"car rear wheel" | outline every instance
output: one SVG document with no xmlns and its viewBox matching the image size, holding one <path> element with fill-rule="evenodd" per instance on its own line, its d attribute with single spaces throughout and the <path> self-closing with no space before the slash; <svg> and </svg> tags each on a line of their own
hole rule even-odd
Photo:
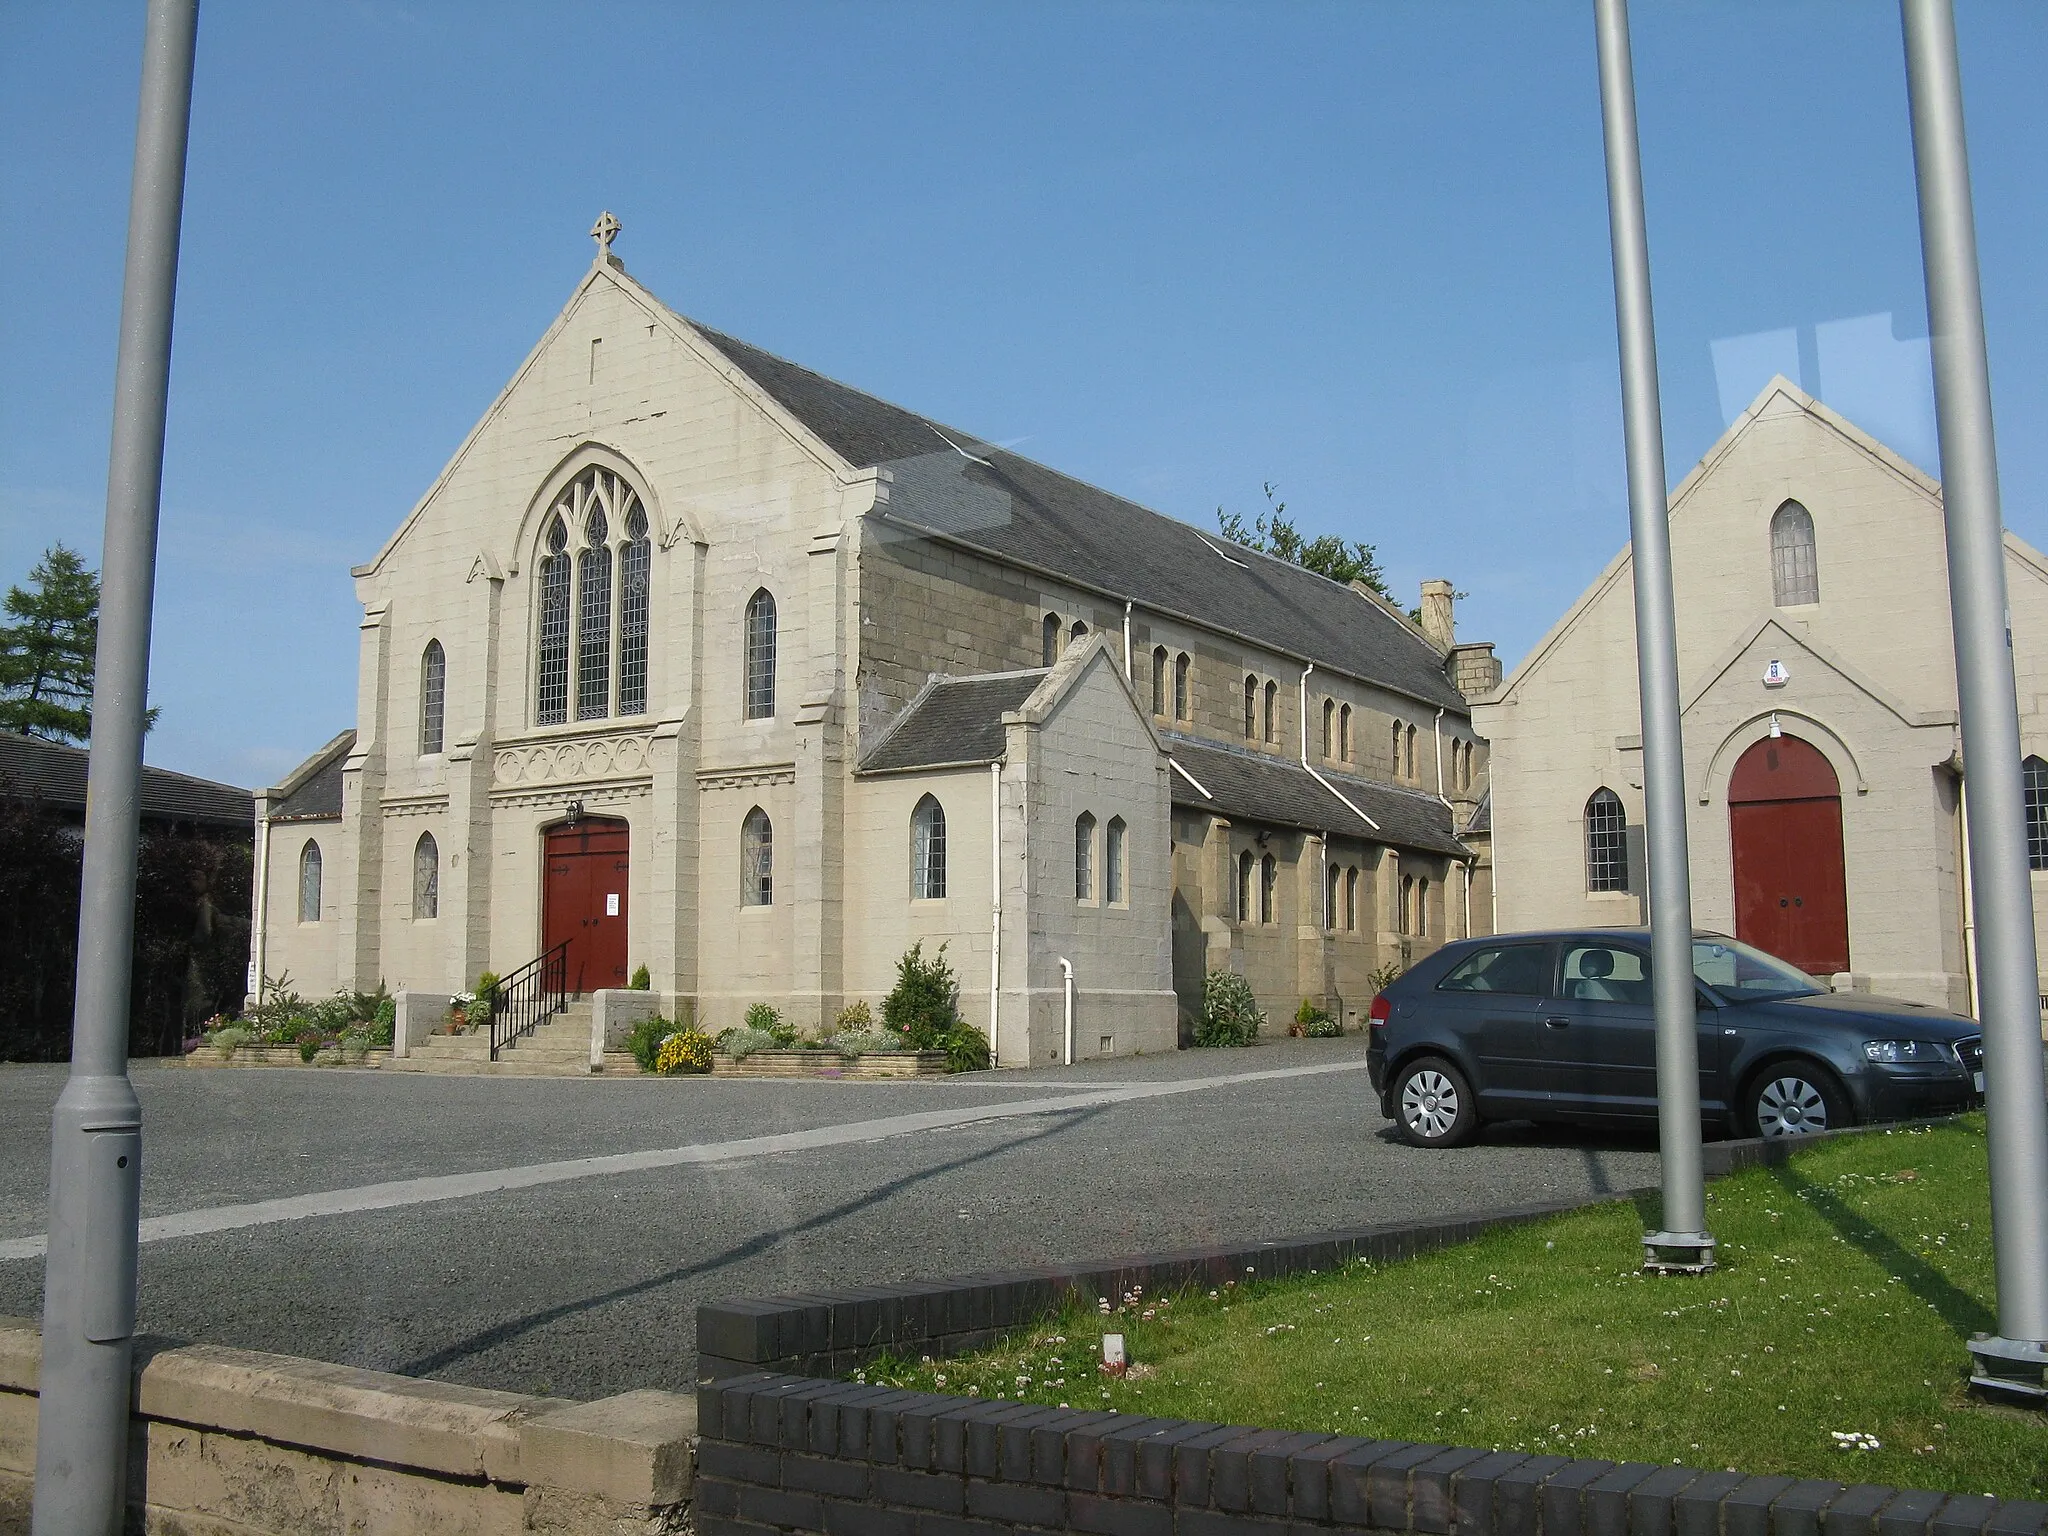
<svg viewBox="0 0 2048 1536">
<path fill-rule="evenodd" d="M 1457 1068 L 1441 1058 L 1425 1057 L 1404 1065 L 1397 1074 L 1391 1096 L 1398 1133 L 1411 1145 L 1428 1148 L 1452 1147 L 1467 1141 L 1476 1130 L 1477 1120 L 1471 1088 Z"/>
<path fill-rule="evenodd" d="M 1764 1138 L 1797 1137 L 1853 1125 L 1855 1117 L 1847 1096 L 1830 1073 L 1809 1064 L 1793 1061 L 1770 1065 L 1752 1081 L 1744 1100 L 1749 1133 Z"/>
</svg>

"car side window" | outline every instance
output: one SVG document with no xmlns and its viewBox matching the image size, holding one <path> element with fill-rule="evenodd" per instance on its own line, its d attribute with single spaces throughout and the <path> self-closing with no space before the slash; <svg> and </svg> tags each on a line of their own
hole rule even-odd
<svg viewBox="0 0 2048 1536">
<path fill-rule="evenodd" d="M 1481 949 L 1459 962 L 1438 984 L 1439 991 L 1540 996 L 1545 992 L 1548 979 L 1548 947 L 1540 944 L 1518 944 Z"/>
<path fill-rule="evenodd" d="M 1616 945 L 1593 943 L 1566 946 L 1560 974 L 1560 997 L 1571 1001 L 1610 1002 L 1647 1006 L 1653 1002 L 1648 960 L 1639 952 Z"/>
</svg>

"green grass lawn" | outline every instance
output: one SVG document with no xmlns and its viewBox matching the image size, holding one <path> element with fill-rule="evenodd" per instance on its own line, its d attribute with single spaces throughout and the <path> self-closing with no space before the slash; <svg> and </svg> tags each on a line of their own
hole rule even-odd
<svg viewBox="0 0 2048 1536">
<path fill-rule="evenodd" d="M 1218 1291 L 1105 1299 L 1111 1313 L 1082 1306 L 976 1356 L 870 1365 L 863 1379 L 912 1388 L 1229 1423 L 1894 1484 L 2015 1497 L 2048 1495 L 2048 1415 L 1978 1402 L 1964 1391 L 1967 1337 L 1994 1328 L 1993 1281 L 1983 1116 L 1977 1114 L 1938 1126 L 1894 1129 L 1833 1140 L 1778 1168 L 1751 1172 L 1709 1186 L 1709 1225 L 1719 1241 L 1720 1270 L 1704 1277 L 1644 1277 L 1635 1267 L 1656 1203 L 1616 1202 L 1491 1235 L 1420 1259 L 1264 1282 L 1249 1271 Z M 1125 1333 L 1132 1371 L 1120 1380 L 1098 1372 L 1102 1334 Z M 1836 1434 L 1871 1437 L 1876 1448 L 1841 1449 Z"/>
</svg>

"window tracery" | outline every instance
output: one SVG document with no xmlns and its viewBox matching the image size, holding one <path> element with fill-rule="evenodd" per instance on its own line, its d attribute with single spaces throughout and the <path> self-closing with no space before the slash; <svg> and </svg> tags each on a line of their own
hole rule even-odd
<svg viewBox="0 0 2048 1536">
<path fill-rule="evenodd" d="M 648 516 L 637 492 L 619 474 L 595 465 L 571 479 L 552 504 L 542 537 L 544 551 L 538 562 L 535 719 L 539 725 L 563 724 L 570 718 L 572 678 L 574 686 L 574 718 L 580 721 L 646 712 L 652 545 Z"/>
</svg>

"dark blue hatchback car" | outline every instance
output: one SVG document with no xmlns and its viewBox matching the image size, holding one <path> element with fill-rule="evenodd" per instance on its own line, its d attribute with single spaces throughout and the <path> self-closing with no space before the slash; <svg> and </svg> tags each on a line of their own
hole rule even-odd
<svg viewBox="0 0 2048 1536">
<path fill-rule="evenodd" d="M 1656 1058 L 1648 931 L 1641 928 L 1494 935 L 1448 944 L 1392 982 L 1372 1003 L 1368 1060 L 1372 1084 L 1402 1137 L 1417 1146 L 1450 1147 L 1468 1139 L 1485 1120 L 1651 1124 L 1656 1118 Z M 1982 1032 L 1977 1022 L 1933 1007 L 1865 994 L 1837 994 L 1787 963 L 1730 938 L 1703 932 L 1694 938 L 1700 1099 L 1706 1130 L 1727 1135 L 1789 1136 L 1864 1122 L 1961 1110 L 1982 1102 Z"/>
</svg>

